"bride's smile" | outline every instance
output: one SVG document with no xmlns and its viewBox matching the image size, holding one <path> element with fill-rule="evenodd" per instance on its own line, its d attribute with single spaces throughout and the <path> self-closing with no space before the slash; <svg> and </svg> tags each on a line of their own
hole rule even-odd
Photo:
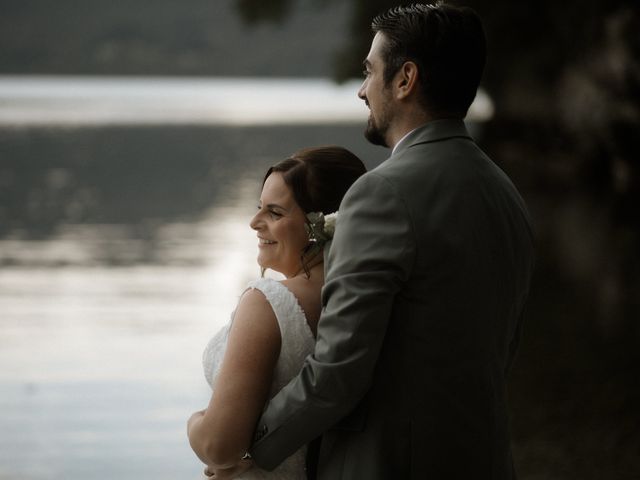
<svg viewBox="0 0 640 480">
<path fill-rule="evenodd" d="M 288 277 L 293 276 L 301 270 L 301 255 L 309 240 L 305 227 L 306 219 L 304 212 L 296 202 L 292 192 L 279 172 L 274 172 L 265 180 L 260 200 L 258 211 L 249 224 L 257 232 L 258 242 L 258 264 L 263 268 L 268 268 L 279 272 Z"/>
<path fill-rule="evenodd" d="M 258 236 L 259 242 L 259 247 L 262 247 L 270 245 L 276 244 L 277 242 L 259 237 Z"/>
</svg>

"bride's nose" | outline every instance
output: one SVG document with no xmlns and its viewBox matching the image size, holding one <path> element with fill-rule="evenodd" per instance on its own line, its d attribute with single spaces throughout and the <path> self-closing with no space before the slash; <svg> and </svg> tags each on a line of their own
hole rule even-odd
<svg viewBox="0 0 640 480">
<path fill-rule="evenodd" d="M 259 212 L 254 215 L 254 217 L 250 220 L 249 224 L 251 229 L 258 230 L 260 227 L 260 222 L 259 218 L 260 212 Z"/>
</svg>

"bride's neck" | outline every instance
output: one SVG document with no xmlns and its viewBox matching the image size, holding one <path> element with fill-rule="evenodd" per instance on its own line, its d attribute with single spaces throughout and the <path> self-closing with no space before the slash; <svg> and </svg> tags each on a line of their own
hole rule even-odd
<svg viewBox="0 0 640 480">
<path fill-rule="evenodd" d="M 286 277 L 290 279 L 298 277 L 303 276 L 309 279 L 313 278 L 315 280 L 319 276 L 323 277 L 320 279 L 323 280 L 324 276 L 324 270 L 323 255 L 321 251 L 306 265 L 306 269 L 301 265 L 298 271 L 294 275 Z"/>
</svg>

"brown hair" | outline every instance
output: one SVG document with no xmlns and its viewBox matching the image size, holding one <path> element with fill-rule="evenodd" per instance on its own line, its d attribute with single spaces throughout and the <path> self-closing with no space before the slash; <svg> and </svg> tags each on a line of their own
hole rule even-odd
<svg viewBox="0 0 640 480">
<path fill-rule="evenodd" d="M 312 212 L 321 212 L 326 215 L 337 211 L 344 195 L 357 178 L 366 172 L 366 168 L 361 160 L 347 149 L 337 146 L 322 146 L 301 149 L 269 168 L 264 177 L 263 184 L 270 175 L 275 172 L 281 173 L 285 183 L 291 190 L 295 200 L 305 214 Z M 304 270 L 308 275 L 307 261 L 306 257 L 310 252 L 313 245 L 309 244 L 302 252 L 301 257 Z"/>
</svg>

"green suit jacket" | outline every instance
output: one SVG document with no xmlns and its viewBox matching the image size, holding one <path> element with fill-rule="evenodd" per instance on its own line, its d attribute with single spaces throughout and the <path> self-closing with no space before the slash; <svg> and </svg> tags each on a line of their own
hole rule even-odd
<svg viewBox="0 0 640 480">
<path fill-rule="evenodd" d="M 328 480 L 351 479 L 513 479 L 506 402 L 506 376 L 519 341 L 523 310 L 533 268 L 532 230 L 524 202 L 507 176 L 475 145 L 461 120 L 437 120 L 412 132 L 386 162 L 357 180 L 343 200 L 330 253 L 316 348 L 296 377 L 270 401 L 259 422 L 251 452 L 258 465 L 270 470 L 301 446 L 322 434 L 317 477 Z"/>
</svg>

